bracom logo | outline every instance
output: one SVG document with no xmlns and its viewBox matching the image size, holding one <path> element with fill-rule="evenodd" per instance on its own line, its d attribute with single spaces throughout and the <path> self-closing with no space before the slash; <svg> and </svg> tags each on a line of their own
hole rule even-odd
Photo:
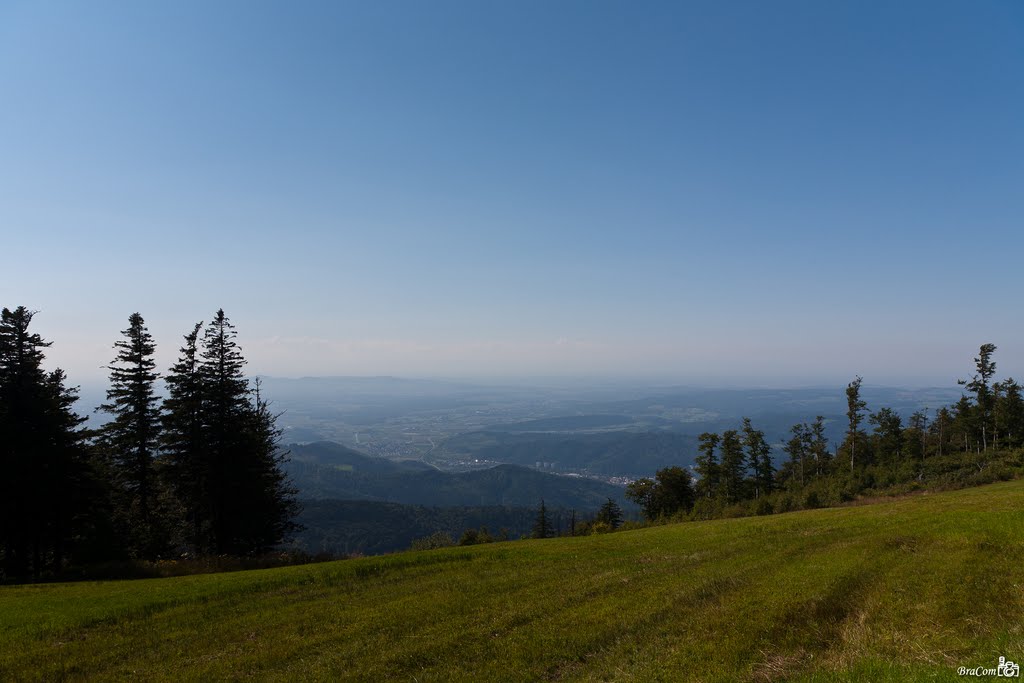
<svg viewBox="0 0 1024 683">
<path fill-rule="evenodd" d="M 1000 655 L 998 664 L 995 668 L 975 667 L 976 668 L 960 667 L 957 673 L 962 676 L 984 677 L 989 677 L 1020 678 L 1020 668 L 1018 664 L 1008 660 L 1004 657 Z"/>
</svg>

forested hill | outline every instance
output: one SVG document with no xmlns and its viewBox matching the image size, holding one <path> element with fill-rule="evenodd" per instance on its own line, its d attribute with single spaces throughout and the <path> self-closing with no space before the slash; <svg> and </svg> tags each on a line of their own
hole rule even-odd
<svg viewBox="0 0 1024 683">
<path fill-rule="evenodd" d="M 408 550 L 418 540 L 440 534 L 457 542 L 467 530 L 482 530 L 499 540 L 503 538 L 516 539 L 530 535 L 537 518 L 537 509 L 533 507 L 477 506 L 436 507 L 369 501 L 339 500 L 305 500 L 299 518 L 301 528 L 291 546 L 312 554 L 321 553 L 344 556 L 359 555 L 373 555 Z M 557 531 L 569 531 L 572 523 L 571 512 L 563 510 L 548 512 Z M 577 520 L 582 522 L 584 516 L 578 513 Z"/>
<path fill-rule="evenodd" d="M 286 468 L 303 499 L 332 499 L 365 500 L 432 506 L 491 506 L 536 507 L 542 499 L 551 507 L 594 511 L 610 497 L 628 508 L 633 506 L 624 499 L 624 488 L 587 478 L 554 475 L 515 465 L 500 465 L 490 469 L 456 473 L 444 472 L 418 461 L 394 461 L 368 456 L 331 442 L 289 445 L 291 456 Z"/>
</svg>

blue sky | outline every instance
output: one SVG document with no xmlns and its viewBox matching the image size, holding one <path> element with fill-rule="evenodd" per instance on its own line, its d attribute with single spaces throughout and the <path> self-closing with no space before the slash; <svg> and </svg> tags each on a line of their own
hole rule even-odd
<svg viewBox="0 0 1024 683">
<path fill-rule="evenodd" d="M 276 375 L 379 374 L 434 376 L 643 376 L 667 381 L 803 383 L 844 380 L 859 372 L 871 383 L 942 383 L 966 374 L 981 342 L 995 342 L 1000 371 L 1024 376 L 1024 316 L 1021 311 L 1024 198 L 1024 5 L 1018 2 L 525 2 L 81 3 L 8 0 L 0 4 L 0 145 L 1 305 L 38 309 L 36 329 L 55 342 L 49 357 L 80 383 L 102 376 L 113 343 L 133 310 L 146 317 L 166 366 L 189 327 L 222 306 L 238 327 L 251 372 Z"/>
</svg>

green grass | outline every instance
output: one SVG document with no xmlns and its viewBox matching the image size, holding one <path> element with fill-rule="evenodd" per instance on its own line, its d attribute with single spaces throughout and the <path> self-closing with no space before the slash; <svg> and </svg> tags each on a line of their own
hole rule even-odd
<svg viewBox="0 0 1024 683">
<path fill-rule="evenodd" d="M 70 679 L 209 680 L 214 679 L 416 681 L 530 681 L 539 680 L 708 681 L 961 680 L 957 667 L 994 667 L 999 655 L 1020 662 L 1024 651 L 1024 480 L 857 507 L 666 526 L 594 537 L 503 543 L 266 570 L 162 579 L 0 587 L 0 680 Z"/>
</svg>

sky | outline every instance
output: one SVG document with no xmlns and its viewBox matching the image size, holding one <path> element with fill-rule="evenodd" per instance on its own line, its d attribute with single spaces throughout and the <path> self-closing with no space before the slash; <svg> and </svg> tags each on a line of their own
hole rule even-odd
<svg viewBox="0 0 1024 683">
<path fill-rule="evenodd" d="M 644 377 L 664 382 L 794 384 L 847 380 L 858 374 L 873 384 L 947 384 L 970 373 L 980 343 L 996 343 L 999 375 L 1024 375 L 1024 229 L 1024 5 L 1016 0 L 967 2 L 673 1 L 192 2 L 154 3 L 2 0 L 0 4 L 0 305 L 38 310 L 32 327 L 53 343 L 47 358 L 79 383 L 99 380 L 131 312 L 140 311 L 155 337 L 162 368 L 172 363 L 184 333 L 222 307 L 232 320 L 252 374 L 477 377 Z"/>
</svg>

